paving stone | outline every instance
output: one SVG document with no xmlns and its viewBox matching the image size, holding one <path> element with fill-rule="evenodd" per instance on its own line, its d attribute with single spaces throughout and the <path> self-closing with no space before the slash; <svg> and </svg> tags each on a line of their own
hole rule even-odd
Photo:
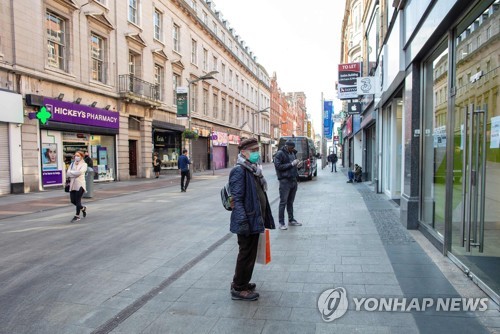
<svg viewBox="0 0 500 334">
<path fill-rule="evenodd" d="M 232 334 L 236 333 L 241 334 L 257 334 L 261 333 L 263 329 L 265 324 L 265 320 L 259 320 L 243 319 L 245 320 L 230 318 L 220 318 L 210 331 L 211 334 Z"/>
<path fill-rule="evenodd" d="M 315 324 L 311 323 L 305 323 L 285 321 L 279 321 L 267 320 L 261 334 L 313 334 L 316 332 L 316 328 Z"/>
<path fill-rule="evenodd" d="M 266 319 L 275 320 L 289 320 L 290 318 L 291 313 L 292 309 L 291 307 L 267 306 L 259 306 L 256 312 L 253 317 L 255 319 L 261 319 L 268 320 Z"/>
</svg>

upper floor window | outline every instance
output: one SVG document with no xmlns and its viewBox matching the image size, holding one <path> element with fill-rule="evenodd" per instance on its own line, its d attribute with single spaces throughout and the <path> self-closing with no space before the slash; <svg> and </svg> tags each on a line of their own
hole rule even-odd
<svg viewBox="0 0 500 334">
<path fill-rule="evenodd" d="M 162 96 L 163 86 L 163 72 L 164 74 L 163 68 L 162 66 L 155 64 L 154 73 L 154 83 L 156 87 L 157 91 L 157 96 L 156 96 L 158 100 L 161 100 Z"/>
<path fill-rule="evenodd" d="M 159 11 L 155 9 L 153 20 L 154 26 L 154 38 L 160 41 L 162 40 L 162 13 Z"/>
<path fill-rule="evenodd" d="M 197 12 L 197 5 L 196 0 L 190 0 L 190 5 L 195 12 L 196 14 Z"/>
<path fill-rule="evenodd" d="M 208 115 L 208 91 L 207 89 L 203 89 L 203 115 Z"/>
<path fill-rule="evenodd" d="M 48 52 L 48 65 L 62 70 L 66 70 L 66 36 L 65 32 L 66 28 L 65 20 L 47 11 L 46 16 L 47 44 Z"/>
<path fill-rule="evenodd" d="M 173 50 L 179 52 L 180 52 L 180 27 L 174 23 L 172 32 L 173 42 Z"/>
<path fill-rule="evenodd" d="M 197 41 L 193 39 L 192 39 L 191 56 L 191 63 L 196 64 L 197 64 Z"/>
<path fill-rule="evenodd" d="M 174 73 L 172 78 L 173 90 L 173 105 L 176 105 L 177 101 L 176 102 L 177 97 L 177 93 L 176 92 L 177 88 L 180 84 L 180 78 L 181 78 L 179 74 Z"/>
<path fill-rule="evenodd" d="M 232 87 L 233 83 L 233 72 L 230 68 L 229 73 L 229 81 L 228 79 L 229 83 L 228 81 L 229 88 L 234 88 Z"/>
<path fill-rule="evenodd" d="M 216 21 L 212 21 L 213 27 L 213 31 L 216 36 L 218 32 L 217 29 L 217 25 Z"/>
<path fill-rule="evenodd" d="M 202 13 L 202 20 L 205 25 L 208 25 L 208 16 L 206 12 L 204 10 Z"/>
<path fill-rule="evenodd" d="M 226 99 L 222 98 L 221 101 L 221 117 L 224 122 L 226 119 Z"/>
<path fill-rule="evenodd" d="M 136 76 L 136 66 L 137 58 L 135 54 L 131 53 L 129 53 L 129 64 L 128 62 L 129 68 L 129 74 L 135 76 Z"/>
<path fill-rule="evenodd" d="M 217 94 L 213 94 L 213 118 L 217 118 L 218 116 L 218 96 Z"/>
<path fill-rule="evenodd" d="M 135 24 L 139 24 L 139 0 L 128 0 L 128 20 L 133 23 Z"/>
<path fill-rule="evenodd" d="M 226 66 L 225 64 L 221 64 L 221 79 L 224 84 L 226 81 Z"/>
<path fill-rule="evenodd" d="M 213 59 L 213 69 L 211 70 L 216 71 L 218 70 L 218 58 L 214 56 Z"/>
<path fill-rule="evenodd" d="M 207 49 L 203 49 L 203 69 L 204 71 L 208 71 L 208 51 Z"/>
<path fill-rule="evenodd" d="M 90 50 L 91 48 L 92 70 L 92 80 L 93 80 L 105 83 L 106 82 L 105 69 L 105 42 L 104 38 L 93 33 L 91 35 L 91 42 L 90 40 L 91 45 Z"/>
</svg>

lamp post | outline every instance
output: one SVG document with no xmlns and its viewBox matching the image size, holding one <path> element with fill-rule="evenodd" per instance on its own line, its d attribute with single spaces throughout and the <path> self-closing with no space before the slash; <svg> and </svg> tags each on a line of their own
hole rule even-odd
<svg viewBox="0 0 500 334">
<path fill-rule="evenodd" d="M 206 80 L 213 79 L 215 74 L 219 73 L 220 72 L 213 70 L 215 71 L 208 72 L 207 74 L 203 75 L 196 79 L 192 80 L 186 79 L 188 83 L 187 96 L 188 119 L 188 128 L 190 131 L 192 130 L 191 125 L 191 95 L 190 91 L 191 87 L 192 84 L 197 82 Z M 189 142 L 189 154 L 193 155 L 192 154 L 192 139 L 190 139 Z M 211 132 L 210 135 L 211 137 Z"/>
<path fill-rule="evenodd" d="M 255 137 L 255 118 L 253 116 L 260 113 L 267 112 L 270 107 L 267 107 L 263 109 L 252 113 L 252 133 Z"/>
</svg>

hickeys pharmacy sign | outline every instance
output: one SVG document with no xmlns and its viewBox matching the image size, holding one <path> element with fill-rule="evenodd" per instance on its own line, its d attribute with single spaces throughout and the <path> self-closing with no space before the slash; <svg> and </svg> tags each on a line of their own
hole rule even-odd
<svg viewBox="0 0 500 334">
<path fill-rule="evenodd" d="M 43 104 L 47 111 L 51 114 L 48 118 L 48 121 L 86 125 L 100 127 L 118 129 L 119 127 L 119 113 L 104 109 L 94 108 L 89 106 L 66 102 L 55 99 L 47 98 L 43 98 Z"/>
</svg>

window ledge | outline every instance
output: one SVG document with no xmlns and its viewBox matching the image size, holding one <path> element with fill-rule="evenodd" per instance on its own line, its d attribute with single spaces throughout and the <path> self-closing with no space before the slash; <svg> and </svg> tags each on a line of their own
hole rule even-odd
<svg viewBox="0 0 500 334">
<path fill-rule="evenodd" d="M 93 86 L 95 87 L 108 89 L 109 90 L 113 90 L 114 87 L 110 85 L 103 83 L 102 82 L 90 79 L 89 83 Z"/>
<path fill-rule="evenodd" d="M 51 72 L 53 73 L 74 79 L 76 78 L 76 76 L 70 73 L 60 69 L 46 65 L 44 69 L 45 69 L 45 71 Z"/>
</svg>

